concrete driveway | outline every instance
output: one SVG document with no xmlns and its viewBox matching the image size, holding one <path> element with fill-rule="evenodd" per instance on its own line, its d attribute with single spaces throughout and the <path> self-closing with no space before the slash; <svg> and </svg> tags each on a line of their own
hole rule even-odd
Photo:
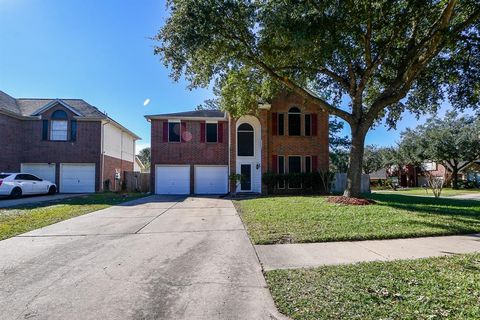
<svg viewBox="0 0 480 320">
<path fill-rule="evenodd" d="M 183 198 L 154 196 L 133 201 L 126 205 L 113 207 L 68 220 L 9 239 L 0 242 L 0 319 L 271 319 L 282 318 L 276 311 L 262 274 L 260 265 L 240 219 L 231 201 L 212 198 Z"/>
</svg>

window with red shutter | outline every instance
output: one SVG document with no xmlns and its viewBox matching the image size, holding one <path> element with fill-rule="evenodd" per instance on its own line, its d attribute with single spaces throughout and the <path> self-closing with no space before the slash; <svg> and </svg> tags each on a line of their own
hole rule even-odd
<svg viewBox="0 0 480 320">
<path fill-rule="evenodd" d="M 218 141 L 219 143 L 223 143 L 223 127 L 224 123 L 223 122 L 219 122 L 218 125 Z"/>
</svg>

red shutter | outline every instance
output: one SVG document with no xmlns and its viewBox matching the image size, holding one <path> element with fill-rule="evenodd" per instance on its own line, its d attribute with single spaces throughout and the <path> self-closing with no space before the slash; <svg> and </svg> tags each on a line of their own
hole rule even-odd
<svg viewBox="0 0 480 320">
<path fill-rule="evenodd" d="M 206 139 L 205 141 L 206 125 L 206 123 L 205 122 L 201 122 L 200 125 L 200 141 L 201 143 L 205 143 Z"/>
<path fill-rule="evenodd" d="M 223 124 L 224 124 L 223 122 L 219 122 L 217 127 L 218 131 L 218 141 L 219 143 L 223 143 Z"/>
<path fill-rule="evenodd" d="M 163 122 L 163 142 L 168 142 L 168 121 L 166 120 L 164 121 Z"/>
<path fill-rule="evenodd" d="M 184 139 L 187 130 L 186 129 L 186 122 L 181 122 L 181 142 L 186 142 L 185 137 Z"/>
<path fill-rule="evenodd" d="M 318 117 L 316 113 L 313 113 L 311 116 L 311 120 L 312 124 L 311 129 L 312 127 L 312 136 L 317 136 L 318 126 Z"/>
<path fill-rule="evenodd" d="M 276 113 L 272 113 L 272 135 L 277 135 L 278 129 L 277 131 L 278 123 L 278 114 Z"/>
<path fill-rule="evenodd" d="M 311 157 L 312 161 L 312 165 L 311 163 L 312 168 L 312 172 L 317 172 L 318 168 L 318 158 L 317 156 L 313 156 Z"/>
<path fill-rule="evenodd" d="M 274 173 L 278 173 L 278 168 L 277 155 L 272 155 L 272 172 Z"/>
</svg>

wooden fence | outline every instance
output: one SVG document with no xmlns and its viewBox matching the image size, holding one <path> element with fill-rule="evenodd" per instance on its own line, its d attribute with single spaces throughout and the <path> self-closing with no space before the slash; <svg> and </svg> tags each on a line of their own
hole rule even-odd
<svg viewBox="0 0 480 320">
<path fill-rule="evenodd" d="M 124 174 L 124 179 L 126 190 L 126 191 L 131 192 L 150 192 L 150 173 L 144 173 L 133 171 L 125 171 Z"/>
</svg>

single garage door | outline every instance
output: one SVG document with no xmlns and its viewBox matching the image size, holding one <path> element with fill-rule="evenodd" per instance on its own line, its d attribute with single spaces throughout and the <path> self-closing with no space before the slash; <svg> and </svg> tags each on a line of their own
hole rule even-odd
<svg viewBox="0 0 480 320">
<path fill-rule="evenodd" d="M 190 193 L 190 165 L 156 165 L 155 179 L 156 181 L 155 186 L 155 190 L 156 194 L 176 194 L 181 195 Z"/>
<path fill-rule="evenodd" d="M 29 173 L 39 177 L 40 178 L 55 183 L 55 175 L 56 171 L 55 164 L 41 163 L 22 163 L 21 166 L 21 172 L 24 173 Z"/>
<path fill-rule="evenodd" d="M 195 166 L 195 193 L 200 194 L 226 194 L 228 191 L 228 166 Z"/>
<path fill-rule="evenodd" d="M 60 165 L 60 192 L 69 193 L 86 193 L 95 192 L 95 164 L 66 164 L 64 163 Z"/>
</svg>

